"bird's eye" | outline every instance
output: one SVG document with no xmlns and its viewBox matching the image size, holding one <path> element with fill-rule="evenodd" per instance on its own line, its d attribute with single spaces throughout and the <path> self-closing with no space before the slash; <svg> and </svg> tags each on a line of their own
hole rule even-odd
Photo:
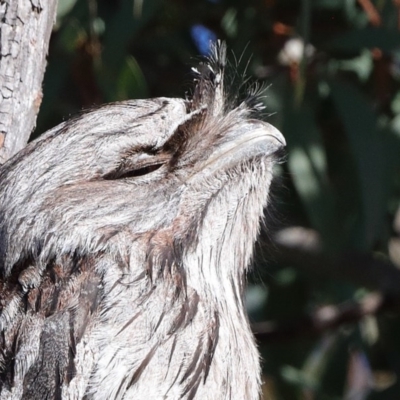
<svg viewBox="0 0 400 400">
<path fill-rule="evenodd" d="M 142 166 L 138 168 L 126 169 L 122 169 L 115 171 L 114 171 L 103 176 L 103 179 L 107 180 L 111 180 L 127 178 L 131 178 L 143 176 L 150 173 L 155 171 L 161 167 L 164 163 L 156 163 L 154 164 L 153 164 Z"/>
<path fill-rule="evenodd" d="M 148 165 L 140 168 L 131 170 L 121 174 L 119 177 L 120 178 L 136 177 L 145 175 L 154 171 L 160 168 L 160 167 L 164 164 L 160 163 L 158 164 Z"/>
</svg>

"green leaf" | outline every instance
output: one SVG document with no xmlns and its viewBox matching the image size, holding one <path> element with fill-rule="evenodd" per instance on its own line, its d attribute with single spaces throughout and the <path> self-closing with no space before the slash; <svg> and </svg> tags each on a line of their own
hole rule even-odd
<svg viewBox="0 0 400 400">
<path fill-rule="evenodd" d="M 75 4 L 77 0 L 59 0 L 58 4 L 57 5 L 57 20 L 59 20 L 59 21 L 64 17 L 71 11 Z"/>
<path fill-rule="evenodd" d="M 128 50 L 128 44 L 148 22 L 157 11 L 161 2 L 158 0 L 147 0 L 143 2 L 143 6 L 139 15 L 134 15 L 134 4 L 133 0 L 121 0 L 117 11 L 107 22 L 104 40 L 104 51 L 102 55 L 103 61 L 111 71 L 118 69 L 123 62 Z"/>
<path fill-rule="evenodd" d="M 308 356 L 301 370 L 287 365 L 281 369 L 281 373 L 284 379 L 303 388 L 307 388 L 313 391 L 318 389 L 320 385 L 321 379 L 331 358 L 333 352 L 335 348 L 336 340 L 336 335 L 332 335 L 322 338 Z"/>
<path fill-rule="evenodd" d="M 148 91 L 146 81 L 141 69 L 134 57 L 130 56 L 126 58 L 126 59 L 119 76 L 117 80 L 117 92 L 116 94 L 117 100 L 144 98 L 148 97 Z"/>
<path fill-rule="evenodd" d="M 284 124 L 283 131 L 287 138 L 289 154 L 288 157 L 288 166 L 295 186 L 303 203 L 312 226 L 322 234 L 325 243 L 333 246 L 337 239 L 334 204 L 334 197 L 328 180 L 326 156 L 320 133 L 315 121 L 315 116 L 313 111 L 309 106 L 305 105 L 298 109 L 291 107 L 292 102 L 289 99 L 286 109 L 286 117 Z"/>
<path fill-rule="evenodd" d="M 382 28 L 376 28 L 368 27 L 363 29 L 355 30 L 337 36 L 334 40 L 329 43 L 328 47 L 334 50 L 338 50 L 354 52 L 358 53 L 362 49 L 369 48 L 367 49 L 378 48 L 385 52 L 391 52 L 399 47 L 400 39 L 400 33 L 397 31 L 393 31 Z"/>
<path fill-rule="evenodd" d="M 387 196 L 391 175 L 384 173 L 390 169 L 385 164 L 386 159 L 382 137 L 379 134 L 377 127 L 377 118 L 367 100 L 353 87 L 336 81 L 331 83 L 331 93 L 335 106 L 344 125 L 357 169 L 360 193 L 355 193 L 355 196 L 360 196 L 363 220 L 363 237 L 360 246 L 371 248 L 382 232 L 382 224 L 386 210 Z"/>
</svg>

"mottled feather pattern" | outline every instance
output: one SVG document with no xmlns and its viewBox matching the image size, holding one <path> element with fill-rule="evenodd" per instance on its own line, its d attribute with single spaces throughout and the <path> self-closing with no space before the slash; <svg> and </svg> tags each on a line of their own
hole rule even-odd
<svg viewBox="0 0 400 400">
<path fill-rule="evenodd" d="M 190 99 L 161 98 L 108 104 L 81 114 L 47 132 L 0 168 L 0 400 L 85 399 L 102 400 L 125 399 L 258 399 L 260 395 L 260 362 L 243 303 L 246 270 L 249 266 L 268 194 L 277 153 L 285 144 L 282 135 L 270 125 L 258 119 L 262 108 L 258 94 L 252 93 L 242 102 L 233 90 L 225 88 L 226 49 L 224 44 L 216 44 L 210 57 L 195 69 L 195 89 Z"/>
</svg>

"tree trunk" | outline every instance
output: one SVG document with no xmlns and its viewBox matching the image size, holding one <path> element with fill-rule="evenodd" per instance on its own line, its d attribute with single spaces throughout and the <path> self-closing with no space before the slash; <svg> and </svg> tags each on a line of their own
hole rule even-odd
<svg viewBox="0 0 400 400">
<path fill-rule="evenodd" d="M 46 63 L 46 57 L 51 33 L 56 13 L 57 0 L 0 0 L 0 164 L 6 161 L 25 146 L 36 123 L 36 118 L 42 99 L 42 84 Z"/>
</svg>

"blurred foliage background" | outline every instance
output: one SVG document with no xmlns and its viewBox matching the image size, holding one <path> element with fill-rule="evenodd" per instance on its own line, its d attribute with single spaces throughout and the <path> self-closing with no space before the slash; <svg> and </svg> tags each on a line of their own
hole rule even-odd
<svg viewBox="0 0 400 400">
<path fill-rule="evenodd" d="M 256 263 L 247 295 L 247 304 L 264 362 L 264 397 L 271 400 L 400 399 L 400 117 L 400 2 L 395 0 L 66 0 L 59 0 L 57 22 L 52 36 L 44 85 L 44 97 L 34 137 L 84 108 L 110 101 L 161 96 L 182 97 L 190 88 L 190 67 L 208 52 L 209 40 L 224 39 L 231 51 L 233 67 L 268 85 L 265 100 L 269 120 L 283 132 L 288 141 L 286 161 L 277 167 L 272 206 L 267 211 L 266 228 L 257 247 Z"/>
</svg>

